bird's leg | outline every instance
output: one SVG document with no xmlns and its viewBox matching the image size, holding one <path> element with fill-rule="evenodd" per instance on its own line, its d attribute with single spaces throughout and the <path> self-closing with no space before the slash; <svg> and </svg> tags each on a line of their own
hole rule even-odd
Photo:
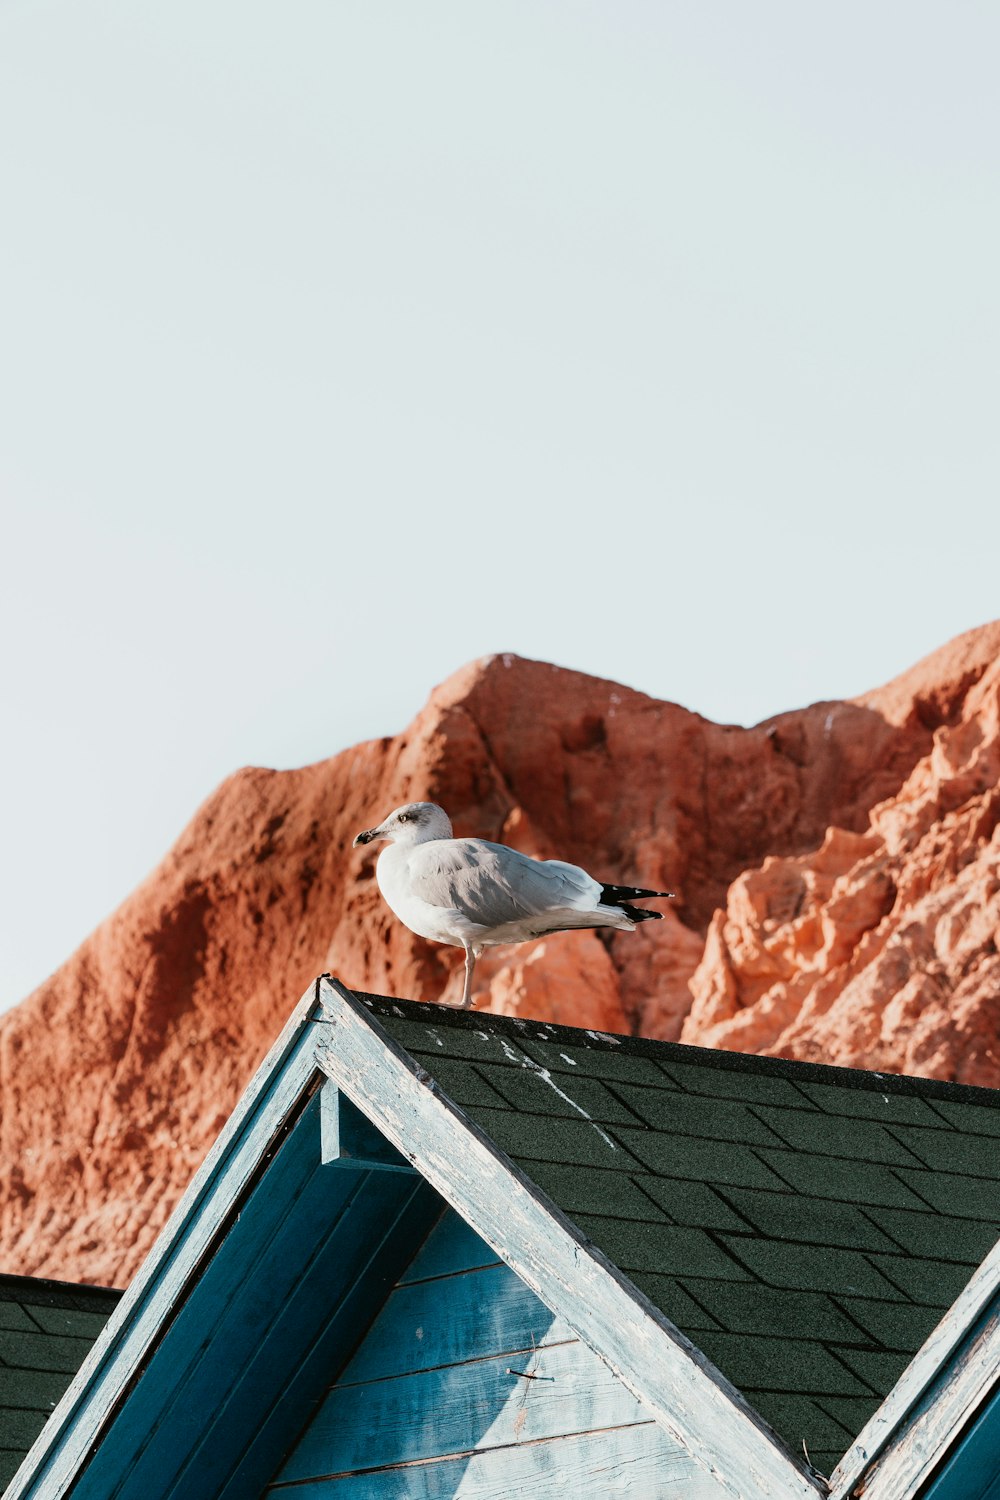
<svg viewBox="0 0 1000 1500">
<path fill-rule="evenodd" d="M 472 982 L 477 954 L 477 950 L 468 945 L 465 949 L 465 986 L 461 1005 L 463 1009 L 470 1008 L 472 1001 Z"/>
</svg>

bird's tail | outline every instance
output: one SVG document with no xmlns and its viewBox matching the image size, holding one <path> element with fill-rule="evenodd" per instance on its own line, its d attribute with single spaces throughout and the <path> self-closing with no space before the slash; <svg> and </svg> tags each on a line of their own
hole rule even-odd
<svg viewBox="0 0 1000 1500">
<path fill-rule="evenodd" d="M 638 907 L 631 904 L 635 899 L 644 899 L 659 898 L 672 899 L 675 893 L 658 891 L 627 886 L 610 884 L 602 886 L 600 905 L 613 907 L 622 912 L 633 922 L 662 919 L 662 913 Z"/>
</svg>

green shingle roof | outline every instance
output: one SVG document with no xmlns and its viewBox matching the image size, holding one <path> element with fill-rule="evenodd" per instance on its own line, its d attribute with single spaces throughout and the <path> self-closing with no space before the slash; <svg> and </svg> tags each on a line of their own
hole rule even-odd
<svg viewBox="0 0 1000 1500">
<path fill-rule="evenodd" d="M 10 1275 L 0 1275 L 0 1493 L 6 1487 L 53 1409 L 69 1385 L 122 1294 L 116 1290 Z"/>
<path fill-rule="evenodd" d="M 798 1453 L 804 1440 L 813 1464 L 828 1474 L 1000 1235 L 1000 1092 L 627 1038 L 361 995 L 373 1016 L 591 1240 L 705 1353 Z"/>
</svg>

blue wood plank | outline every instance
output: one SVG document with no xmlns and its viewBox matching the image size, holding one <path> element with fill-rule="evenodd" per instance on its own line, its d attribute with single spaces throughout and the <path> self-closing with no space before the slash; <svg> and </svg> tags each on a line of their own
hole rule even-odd
<svg viewBox="0 0 1000 1500">
<path fill-rule="evenodd" d="M 487 1451 L 448 1460 L 269 1489 L 268 1500 L 539 1500 L 540 1496 L 561 1495 L 628 1500 L 732 1500 L 731 1491 L 722 1487 L 672 1442 L 656 1423 Z"/>
<path fill-rule="evenodd" d="M 994 1396 L 973 1421 L 958 1442 L 945 1464 L 921 1492 L 921 1500 L 1000 1500 L 1000 1398 Z"/>
<path fill-rule="evenodd" d="M 420 1177 L 409 1179 L 374 1173 L 293 1294 L 284 1302 L 273 1328 L 220 1409 L 214 1430 L 208 1431 L 178 1485 L 175 1500 L 189 1500 L 192 1469 L 212 1500 L 259 1500 L 262 1479 L 274 1473 L 329 1383 L 347 1360 L 384 1301 L 401 1265 L 426 1235 L 428 1225 L 441 1209 L 436 1195 Z M 264 1412 L 234 1469 L 225 1474 L 220 1463 L 228 1428 L 246 1428 L 247 1413 Z M 368 1218 L 371 1232 L 366 1236 L 364 1217 Z"/>
<path fill-rule="evenodd" d="M 423 1240 L 441 1203 L 423 1181 L 412 1174 L 348 1171 L 320 1163 L 318 1094 L 269 1166 L 265 1188 L 250 1197 L 151 1358 L 131 1397 L 74 1492 L 82 1500 L 209 1500 L 231 1483 L 230 1496 L 258 1497 L 308 1413 L 353 1350 L 403 1266 Z M 420 1213 L 407 1219 L 398 1243 L 387 1244 L 413 1198 L 420 1198 Z"/>
<path fill-rule="evenodd" d="M 451 1454 L 645 1422 L 650 1414 L 591 1350 L 576 1342 L 541 1349 L 538 1354 L 504 1352 L 492 1358 L 354 1386 L 335 1386 L 277 1477 L 280 1482 L 446 1456 Z M 530 1380 L 509 1372 L 512 1368 L 534 1376 Z"/>
<path fill-rule="evenodd" d="M 314 1343 L 291 1369 L 277 1392 L 265 1366 L 258 1370 L 264 1397 L 272 1400 L 269 1417 L 261 1425 L 223 1489 L 213 1492 L 213 1500 L 260 1500 L 262 1477 L 273 1475 L 325 1393 L 329 1381 L 359 1341 L 398 1272 L 398 1259 L 405 1246 L 421 1242 L 428 1225 L 440 1211 L 439 1199 L 420 1178 L 411 1187 L 412 1195 L 396 1220 L 387 1226 L 381 1246 L 350 1291 L 324 1325 L 321 1320 Z M 182 1493 L 177 1500 L 188 1500 Z"/>
<path fill-rule="evenodd" d="M 426 1243 L 399 1280 L 402 1284 L 500 1263 L 500 1259 L 472 1227 L 450 1208 L 444 1214 L 429 1236 Z"/>
<path fill-rule="evenodd" d="M 291 1216 L 254 1267 L 252 1284 L 233 1289 L 233 1296 L 171 1412 L 166 1413 L 131 1472 L 123 1500 L 170 1492 L 169 1477 L 182 1494 L 212 1495 L 233 1470 L 258 1424 L 268 1418 L 270 1403 L 284 1376 L 315 1334 L 322 1311 L 337 1301 L 363 1270 L 382 1237 L 387 1219 L 391 1224 L 409 1188 L 381 1174 L 352 1174 L 351 1193 L 342 1199 L 339 1174 L 330 1166 L 317 1170 Z M 310 1321 L 303 1322 L 299 1293 L 304 1281 L 314 1292 Z M 300 1340 L 295 1346 L 274 1336 L 276 1323 L 295 1330 Z M 312 1274 L 319 1260 L 334 1279 L 325 1286 Z M 184 1443 L 178 1442 L 178 1429 L 183 1421 Z M 292 1320 L 286 1319 L 290 1303 L 294 1304 Z M 257 1379 L 245 1380 L 250 1370 Z"/>
<path fill-rule="evenodd" d="M 10 1489 L 9 1500 L 64 1493 L 78 1480 L 114 1417 L 133 1390 L 149 1354 L 181 1304 L 218 1235 L 219 1227 L 235 1212 L 320 1079 L 317 1075 L 315 1038 L 316 992 L 311 986 L 251 1082 L 151 1252 L 42 1433 L 19 1478 Z"/>
<path fill-rule="evenodd" d="M 441 1279 L 397 1286 L 351 1363 L 345 1369 L 341 1383 L 355 1383 L 488 1356 L 505 1348 L 527 1348 L 547 1342 L 564 1342 L 575 1337 L 505 1264 Z"/>
<path fill-rule="evenodd" d="M 254 1278 L 254 1270 L 314 1176 L 323 1169 L 319 1165 L 319 1098 L 317 1094 L 269 1164 L 266 1192 L 253 1192 L 203 1269 L 196 1286 L 197 1295 L 187 1299 L 150 1356 L 130 1398 L 109 1429 L 78 1484 L 79 1500 L 115 1500 L 126 1493 L 130 1476 L 140 1468 L 143 1453 L 155 1439 L 165 1418 L 175 1411 L 180 1419 L 173 1440 L 180 1446 L 192 1420 L 182 1406 L 188 1376 L 201 1362 L 217 1363 L 220 1358 L 239 1361 L 252 1347 L 271 1292 Z M 348 1176 L 339 1176 L 329 1169 L 332 1179 L 330 1211 L 334 1215 L 357 1187 Z M 232 1322 L 232 1301 L 243 1292 L 249 1293 L 245 1317 Z M 229 1312 L 233 1329 L 228 1340 L 217 1343 L 215 1335 Z"/>
</svg>

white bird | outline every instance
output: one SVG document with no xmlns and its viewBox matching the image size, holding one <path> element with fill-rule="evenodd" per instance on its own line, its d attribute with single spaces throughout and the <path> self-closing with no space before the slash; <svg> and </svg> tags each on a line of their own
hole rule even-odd
<svg viewBox="0 0 1000 1500">
<path fill-rule="evenodd" d="M 640 921 L 662 918 L 662 914 L 630 905 L 637 898 L 672 897 L 672 893 L 602 883 L 577 866 L 555 860 L 539 861 L 503 845 L 473 838 L 455 839 L 448 815 L 435 803 L 417 802 L 398 807 L 376 827 L 358 833 L 353 847 L 386 839 L 389 846 L 379 854 L 376 871 L 380 892 L 393 913 L 412 931 L 427 939 L 465 949 L 465 981 L 462 1008 L 471 1005 L 474 963 L 486 947 L 526 941 L 555 931 L 608 927 L 631 932 Z"/>
</svg>

